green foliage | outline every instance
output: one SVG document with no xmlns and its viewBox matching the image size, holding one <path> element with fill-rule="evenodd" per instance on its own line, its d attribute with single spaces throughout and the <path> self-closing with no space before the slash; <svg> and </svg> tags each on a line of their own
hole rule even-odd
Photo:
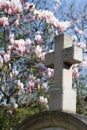
<svg viewBox="0 0 87 130">
<path fill-rule="evenodd" d="M 20 108 L 15 111 L 13 112 L 15 113 L 10 114 L 12 113 L 9 113 L 11 111 L 8 111 L 8 113 L 6 111 L 3 107 L 4 106 L 0 107 L 0 130 L 14 130 L 12 129 L 18 125 L 16 124 L 18 124 L 24 120 L 27 116 L 32 115 L 39 112 L 39 109 L 35 108 L 29 109 L 31 108 L 27 109 L 29 108 Z"/>
<path fill-rule="evenodd" d="M 85 101 L 84 100 L 86 95 L 87 97 L 87 89 L 86 82 L 86 78 L 81 75 L 79 79 L 74 82 L 76 82 L 77 94 L 77 113 L 87 115 L 87 102 Z"/>
</svg>

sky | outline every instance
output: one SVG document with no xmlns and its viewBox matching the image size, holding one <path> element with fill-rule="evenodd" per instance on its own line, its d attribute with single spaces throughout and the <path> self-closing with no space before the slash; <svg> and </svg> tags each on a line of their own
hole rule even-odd
<svg viewBox="0 0 87 130">
<path fill-rule="evenodd" d="M 76 9 L 77 10 L 83 8 L 81 7 L 87 3 L 87 0 L 60 0 L 63 7 L 64 5 L 64 8 L 67 8 L 70 4 L 74 2 Z M 50 0 L 52 1 L 46 0 L 47 6 L 48 8 L 52 9 L 54 6 L 54 2 L 57 0 Z"/>
</svg>

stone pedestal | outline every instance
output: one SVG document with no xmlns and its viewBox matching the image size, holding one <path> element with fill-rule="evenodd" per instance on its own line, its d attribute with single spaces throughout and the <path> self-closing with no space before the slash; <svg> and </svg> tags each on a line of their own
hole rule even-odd
<svg viewBox="0 0 87 130">
<path fill-rule="evenodd" d="M 62 88 L 55 89 L 57 88 L 50 90 L 49 93 L 50 96 L 49 101 L 49 110 L 52 111 L 53 110 L 58 111 L 56 110 L 62 111 L 71 112 L 75 113 L 76 111 L 76 91 L 72 89 L 68 89 L 68 87 L 66 90 L 66 88 L 62 90 L 60 89 Z"/>
</svg>

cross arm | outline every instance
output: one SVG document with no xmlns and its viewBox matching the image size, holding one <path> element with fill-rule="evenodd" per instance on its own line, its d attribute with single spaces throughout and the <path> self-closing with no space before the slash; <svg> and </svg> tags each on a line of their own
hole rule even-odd
<svg viewBox="0 0 87 130">
<path fill-rule="evenodd" d="M 50 68 L 54 68 L 54 52 L 49 52 L 51 53 L 47 53 L 45 56 L 45 63 L 46 67 Z"/>
<path fill-rule="evenodd" d="M 63 50 L 63 61 L 72 65 L 73 64 L 80 63 L 82 60 L 82 48 L 76 46 L 72 46 L 72 47 L 67 48 Z"/>
</svg>

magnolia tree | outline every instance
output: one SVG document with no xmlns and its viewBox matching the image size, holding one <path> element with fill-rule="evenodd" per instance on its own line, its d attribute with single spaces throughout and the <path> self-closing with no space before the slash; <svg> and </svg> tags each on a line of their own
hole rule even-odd
<svg viewBox="0 0 87 130">
<path fill-rule="evenodd" d="M 53 41 L 54 35 L 52 36 L 50 40 L 50 35 L 53 30 L 54 34 L 59 33 L 65 31 L 70 24 L 70 22 L 66 21 L 65 22 L 61 22 L 55 17 L 53 13 L 47 10 L 38 10 L 35 8 L 35 4 L 24 0 L 0 0 L 0 96 L 0 104 L 5 106 L 8 112 L 12 112 L 12 110 L 22 107 L 32 107 L 37 106 L 41 104 L 45 105 L 47 108 L 47 102 L 48 104 L 47 98 L 45 94 L 49 88 L 49 83 L 51 83 L 53 76 L 53 70 L 48 68 L 48 70 L 44 65 L 44 58 L 46 51 L 50 49 L 50 42 Z M 51 79 L 50 81 L 47 79 Z"/>
<path fill-rule="evenodd" d="M 56 16 L 60 18 L 60 22 L 62 19 L 63 21 L 68 20 L 70 21 L 71 25 L 69 29 L 67 30 L 67 34 L 68 32 L 71 36 L 72 34 L 73 45 L 81 47 L 83 50 L 83 59 L 82 63 L 78 65 L 78 64 L 73 65 L 73 72 L 72 74 L 74 75 L 72 75 L 74 79 L 78 79 L 80 73 L 84 67 L 87 67 L 87 54 L 86 56 L 87 50 L 87 2 L 86 0 L 82 1 L 82 0 L 78 2 L 79 1 L 75 1 L 73 0 L 68 3 L 64 1 L 62 2 L 60 7 L 55 6 L 56 12 L 55 11 Z"/>
<path fill-rule="evenodd" d="M 0 104 L 3 105 L 8 113 L 12 113 L 15 109 L 24 107 L 28 108 L 37 107 L 41 105 L 45 106 L 46 109 L 48 109 L 48 99 L 47 101 L 48 96 L 47 93 L 49 88 L 53 81 L 53 69 L 47 68 L 45 67 L 44 63 L 44 59 L 46 52 L 53 48 L 53 43 L 55 35 L 58 35 L 65 32 L 67 28 L 71 27 L 71 23 L 68 21 L 60 21 L 53 15 L 55 14 L 50 11 L 41 9 L 39 6 L 35 6 L 35 3 L 31 3 L 26 0 L 0 0 Z M 78 78 L 78 72 L 77 65 L 73 65 L 73 78 Z M 59 0 L 56 0 L 57 7 L 59 6 L 60 2 Z M 54 13 L 56 9 L 57 8 L 54 8 Z M 41 4 L 41 7 L 43 7 L 43 4 Z M 76 40 L 74 37 L 74 41 Z M 87 61 L 83 61 L 83 62 L 87 62 Z M 44 2 L 43 0 L 41 1 Z"/>
</svg>

